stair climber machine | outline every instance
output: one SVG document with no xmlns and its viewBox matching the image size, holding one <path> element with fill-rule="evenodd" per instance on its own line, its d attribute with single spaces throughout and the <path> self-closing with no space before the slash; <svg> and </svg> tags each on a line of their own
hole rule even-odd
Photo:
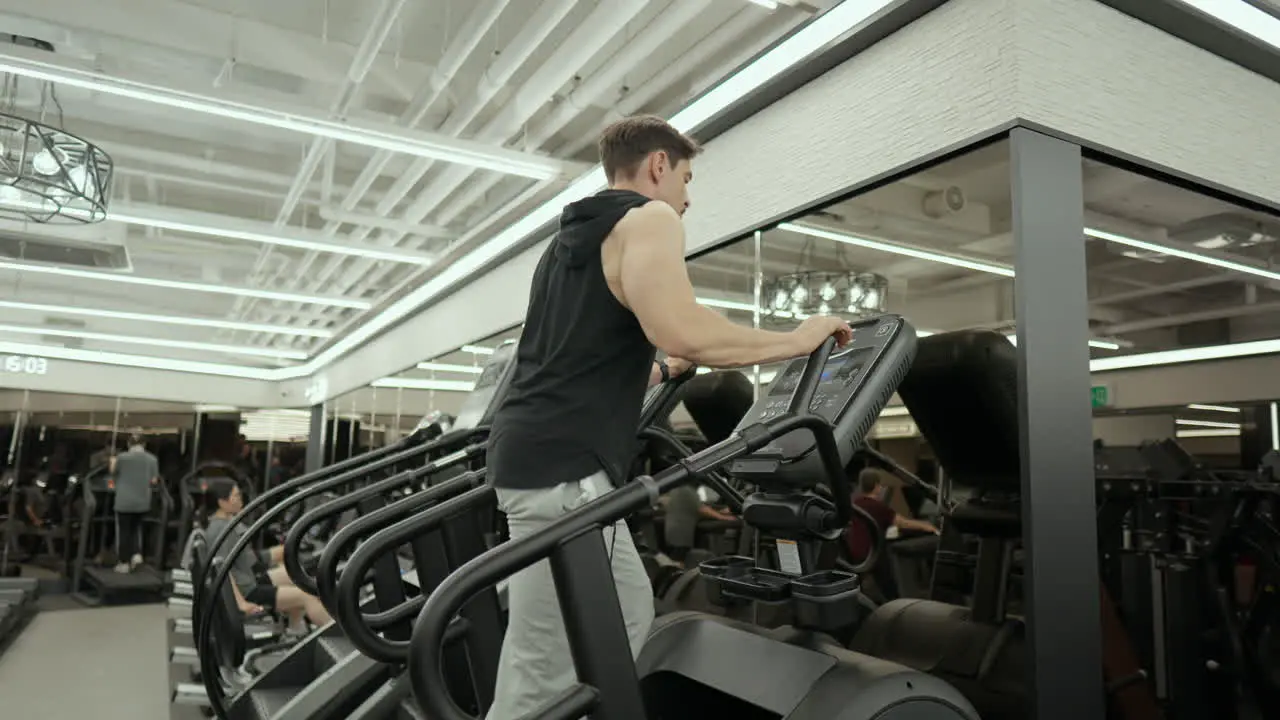
<svg viewBox="0 0 1280 720">
<path fill-rule="evenodd" d="M 813 570 L 814 543 L 838 538 L 855 514 L 874 526 L 870 517 L 852 504 L 845 467 L 910 366 L 915 348 L 915 331 L 900 317 L 887 315 L 853 324 L 853 341 L 837 353 L 830 339 L 810 357 L 791 360 L 729 438 L 652 477 L 642 477 L 572 512 L 540 532 L 490 550 L 453 573 L 426 599 L 410 641 L 408 673 L 414 697 L 431 720 L 472 720 L 448 689 L 449 656 L 467 620 L 455 616 L 476 596 L 504 578 L 548 558 L 566 621 L 566 633 L 580 682 L 528 717 L 606 720 L 701 717 L 879 720 L 976 720 L 978 715 L 958 691 L 936 678 L 901 665 L 852 652 L 824 639 L 824 632 L 856 626 L 866 613 L 856 573 Z M 659 619 L 638 659 L 632 664 L 602 529 L 655 501 L 658 496 L 711 470 L 725 468 L 759 488 L 744 501 L 743 521 L 795 546 L 784 550 L 783 572 L 759 569 L 751 558 L 722 558 L 702 564 L 712 593 L 793 606 L 796 626 L 772 630 L 702 613 L 672 613 Z M 422 514 L 418 521 L 428 523 L 455 511 L 465 495 Z M 884 542 L 873 533 L 872 561 Z M 816 491 L 823 484 L 831 492 L 828 498 Z"/>
<path fill-rule="evenodd" d="M 454 570 L 485 552 L 493 543 L 484 542 L 482 520 L 497 514 L 495 492 L 486 484 L 484 470 L 478 470 L 413 494 L 391 505 L 359 518 L 337 534 L 324 549 L 316 579 L 320 596 L 334 608 L 336 622 L 356 650 L 347 661 L 371 669 L 361 689 L 352 683 L 345 691 L 320 678 L 300 694 L 297 706 L 306 712 L 277 715 L 290 718 L 342 717 L 357 720 L 410 720 L 424 717 L 412 697 L 403 670 L 408 659 L 410 623 L 433 590 Z M 451 631 L 458 642 L 448 651 L 448 689 L 457 703 L 477 713 L 490 706 L 505 625 L 501 591 L 494 587 L 472 599 Z M 362 607 L 361 578 L 406 544 L 420 557 L 419 572 L 422 594 L 391 610 Z M 677 390 L 690 373 L 654 388 L 646 397 L 640 420 L 642 428 L 667 415 L 677 400 Z M 330 709 L 335 704 L 324 699 L 343 691 L 353 696 L 367 695 L 367 700 L 346 714 L 335 715 Z M 339 560 L 354 548 L 346 567 L 339 570 Z"/>
<path fill-rule="evenodd" d="M 985 720 L 1020 720 L 1029 716 L 1024 620 L 1009 610 L 1015 551 L 1021 543 L 1020 485 L 1021 481 L 1016 349 L 1002 334 L 991 331 L 957 331 L 920 338 L 914 363 L 897 391 L 952 482 L 975 491 L 953 507 L 943 506 L 942 536 L 928 599 L 902 598 L 880 605 L 859 627 L 848 648 L 929 673 L 960 690 Z M 965 588 L 966 604 L 941 602 L 938 575 L 947 565 L 964 563 L 973 567 L 972 587 Z M 948 550 L 959 535 L 977 537 L 977 557 Z M 957 421 L 957 409 L 963 409 L 963 421 Z"/>
<path fill-rule="evenodd" d="M 400 558 L 397 547 L 363 567 L 340 571 L 342 562 L 360 539 L 369 519 L 382 518 L 406 506 L 452 496 L 483 481 L 482 466 L 490 418 L 508 389 L 513 369 L 516 345 L 512 341 L 500 347 L 490 358 L 452 428 L 428 442 L 426 427 L 397 443 L 307 475 L 271 489 L 240 514 L 265 510 L 236 544 L 211 541 L 211 597 L 226 586 L 229 564 L 219 560 L 236 556 L 265 525 L 310 501 L 321 500 L 291 524 L 284 543 L 284 565 L 295 585 L 319 598 L 335 616 L 334 587 L 339 576 L 352 580 L 358 613 L 373 613 L 373 625 L 389 638 L 409 639 L 408 622 L 418 607 L 405 602 L 422 594 L 423 575 L 449 571 L 439 565 L 444 559 L 438 542 L 410 544 L 409 558 Z M 389 668 L 375 657 L 357 652 L 360 639 L 337 622 L 315 631 L 266 672 L 237 688 L 220 681 L 216 648 L 230 639 L 215 636 L 224 625 L 212 621 L 216 607 L 210 602 L 196 616 L 199 660 L 209 706 L 218 717 L 232 720 L 278 718 L 346 718 L 389 678 Z M 351 519 L 323 547 L 313 570 L 303 558 L 303 548 L 314 529 L 344 516 Z M 469 539 L 480 544 L 470 552 L 482 552 L 485 540 L 482 518 L 475 518 Z M 372 585 L 372 599 L 365 590 Z"/>
</svg>

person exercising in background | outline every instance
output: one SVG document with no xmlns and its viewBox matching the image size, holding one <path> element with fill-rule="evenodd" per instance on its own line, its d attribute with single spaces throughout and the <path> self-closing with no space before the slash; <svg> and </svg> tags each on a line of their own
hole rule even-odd
<svg viewBox="0 0 1280 720">
<path fill-rule="evenodd" d="M 114 508 L 116 521 L 117 561 L 115 572 L 127 573 L 137 569 L 143 562 L 143 520 L 150 511 L 152 502 L 151 490 L 160 480 L 158 459 L 146 449 L 140 435 L 132 434 L 129 439 L 129 450 L 109 460 L 109 471 L 115 482 L 115 499 Z"/>
<path fill-rule="evenodd" d="M 852 337 L 848 324 L 834 317 L 813 316 L 792 332 L 770 332 L 737 325 L 697 303 L 686 269 L 682 216 L 690 206 L 688 190 L 699 145 L 657 117 L 631 117 L 606 128 L 598 145 L 609 188 L 564 207 L 558 231 L 537 265 L 510 390 L 496 412 L 488 447 L 487 467 L 513 541 L 526 537 L 623 483 L 637 447 L 636 433 L 645 387 L 684 373 L 693 365 L 736 367 L 773 362 L 808 354 L 834 334 L 842 345 Z M 537 709 L 577 679 L 548 562 L 542 561 L 515 575 L 508 586 L 509 618 L 489 720 L 513 720 Z M 605 532 L 615 583 L 633 655 L 639 653 L 654 617 L 653 590 L 624 520 Z M 656 348 L 666 353 L 666 361 L 655 363 Z"/>
<path fill-rule="evenodd" d="M 864 468 L 858 475 L 858 486 L 854 494 L 853 503 L 865 511 L 875 520 L 878 530 L 884 534 L 891 527 L 928 533 L 938 534 L 939 530 L 930 522 L 904 517 L 878 497 L 884 488 L 882 471 L 874 468 Z M 846 539 L 852 560 L 857 563 L 865 559 L 872 548 L 870 528 L 856 515 L 846 535 Z"/>
<path fill-rule="evenodd" d="M 246 547 L 234 561 L 229 572 L 236 600 L 241 611 L 249 615 L 259 614 L 266 609 L 274 609 L 286 614 L 289 619 L 288 631 L 291 636 L 303 634 L 308 630 L 303 620 L 304 614 L 316 627 L 328 624 L 331 618 L 318 598 L 306 593 L 294 585 L 283 566 L 283 546 L 277 545 L 264 550 L 257 556 Z M 243 508 L 242 494 L 236 482 L 225 476 L 211 479 L 205 492 L 207 519 L 205 525 L 206 536 L 211 539 L 211 546 L 230 528 L 231 535 L 220 547 L 231 548 L 245 533 L 244 524 L 232 525 L 231 521 Z"/>
</svg>

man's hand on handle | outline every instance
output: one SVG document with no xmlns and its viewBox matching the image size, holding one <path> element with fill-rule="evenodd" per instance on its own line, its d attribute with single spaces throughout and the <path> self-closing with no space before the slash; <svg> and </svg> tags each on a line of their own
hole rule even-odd
<svg viewBox="0 0 1280 720">
<path fill-rule="evenodd" d="M 690 361 L 682 358 L 668 357 L 665 361 L 668 367 L 669 378 L 674 378 L 678 377 L 689 371 L 695 364 Z"/>
<path fill-rule="evenodd" d="M 834 336 L 837 340 L 837 347 L 842 347 L 848 344 L 852 339 L 852 330 L 845 320 L 832 316 L 814 315 L 804 320 L 801 325 L 792 332 L 796 338 L 798 351 L 797 355 L 813 353 L 828 337 Z"/>
</svg>

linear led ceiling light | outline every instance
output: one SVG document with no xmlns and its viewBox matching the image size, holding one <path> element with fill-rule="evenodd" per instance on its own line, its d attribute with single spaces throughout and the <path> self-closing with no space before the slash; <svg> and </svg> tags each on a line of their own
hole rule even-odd
<svg viewBox="0 0 1280 720">
<path fill-rule="evenodd" d="M 256 367 L 162 358 L 124 353 L 92 351 L 39 344 L 17 343 L 0 341 L 0 354 L 28 355 L 61 360 L 200 374 L 221 376 L 244 379 L 269 381 L 277 378 L 280 370 Z"/>
<path fill-rule="evenodd" d="M 326 329 L 221 320 L 215 319 L 108 310 L 102 309 L 42 304 L 0 300 L 0 308 L 56 314 L 67 314 L 145 322 L 259 332 L 296 336 L 323 338 L 332 337 L 333 331 Z"/>
<path fill-rule="evenodd" d="M 1090 370 L 1095 372 L 1184 363 L 1198 361 L 1237 358 L 1261 355 L 1280 353 L 1280 339 L 1258 341 L 1162 351 L 1090 360 Z"/>
<path fill-rule="evenodd" d="M 1219 20 L 1276 48 L 1280 48 L 1280 19 L 1243 0 L 1180 0 L 1181 3 Z"/>
<path fill-rule="evenodd" d="M 1237 429 L 1199 429 L 1197 430 L 1181 430 L 1176 432 L 1177 438 L 1185 438 L 1226 437 L 1238 437 L 1242 433 Z"/>
<path fill-rule="evenodd" d="M 373 382 L 371 386 L 377 388 L 394 388 L 418 390 L 457 392 L 470 392 L 474 390 L 475 382 L 426 379 L 398 378 L 384 378 Z"/>
<path fill-rule="evenodd" d="M 1094 238 L 1148 251 L 1192 261 L 1242 273 L 1253 275 L 1280 282 L 1280 273 L 1243 263 L 1136 239 L 1092 228 L 1084 228 L 1084 234 Z"/>
<path fill-rule="evenodd" d="M 1185 407 L 1189 409 L 1205 411 L 1236 413 L 1240 413 L 1242 408 L 1227 406 L 1196 404 L 1189 404 Z"/>
<path fill-rule="evenodd" d="M 922 250 L 881 241 L 835 232 L 794 223 L 787 222 L 778 224 L 778 229 L 888 253 L 928 261 L 935 262 L 1012 278 L 1016 273 L 1010 267 L 939 252 Z"/>
<path fill-rule="evenodd" d="M 1241 426 L 1239 423 L 1232 423 L 1185 419 L 1176 419 L 1175 423 L 1180 426 L 1203 427 L 1209 428 L 1230 429 L 1240 430 Z"/>
<path fill-rule="evenodd" d="M 1273 450 L 1280 450 L 1280 405 L 1274 401 L 1270 403 L 1270 407 L 1271 444 Z"/>
<path fill-rule="evenodd" d="M 0 53 L 0 73 L 8 73 L 105 94 L 326 138 L 379 149 L 537 179 L 558 178 L 566 164 L 552 158 L 543 158 L 530 154 L 477 142 L 437 136 L 348 119 L 332 120 L 290 111 L 202 96 L 169 88 L 137 82 L 55 63 L 30 59 L 11 53 Z"/>
<path fill-rule="evenodd" d="M 595 165 L 558 193 L 450 265 L 433 278 L 402 298 L 318 355 L 306 365 L 281 373 L 281 380 L 305 376 L 335 360 L 462 281 L 545 226 L 557 219 L 566 204 L 597 192 L 608 184 L 602 166 Z M 805 61 L 891 4 L 893 0 L 846 0 L 811 21 L 696 99 L 668 120 L 681 132 L 691 132 L 793 67 Z"/>
<path fill-rule="evenodd" d="M 238 223 L 230 218 L 220 218 L 217 224 L 194 223 L 160 217 L 152 217 L 127 210 L 109 211 L 107 219 L 122 223 L 186 233 L 327 253 L 361 257 L 370 259 L 426 266 L 434 262 L 434 257 L 426 253 L 359 244 L 347 244 L 316 238 L 307 237 L 307 233 L 294 230 L 286 235 L 279 232 L 268 234 L 249 229 L 250 222 Z M 247 227 L 236 228 L 237 223 Z"/>
<path fill-rule="evenodd" d="M 330 296 L 322 296 L 202 283 L 169 280 L 114 273 L 88 271 L 45 265 L 0 261 L 0 270 L 9 270 L 56 275 L 81 279 L 105 281 L 191 291 L 259 298 L 291 302 L 366 310 L 373 306 L 368 301 Z"/>
<path fill-rule="evenodd" d="M 212 343 L 121 335 L 57 328 L 0 324 L 0 332 L 16 334 L 74 338 L 179 349 L 187 349 L 241 355 L 284 359 L 305 360 L 307 355 L 304 351 L 228 345 Z"/>
<path fill-rule="evenodd" d="M 1109 340 L 1093 339 L 1087 341 L 1090 347 L 1109 350 L 1117 350 L 1121 348 L 1120 344 Z M 1017 346 L 1017 338 L 1016 334 L 1007 334 L 1006 337 L 1013 346 Z"/>
<path fill-rule="evenodd" d="M 778 9 L 778 4 L 777 0 L 746 0 L 750 3 L 770 10 L 774 10 Z"/>
<path fill-rule="evenodd" d="M 429 362 L 423 362 L 416 365 L 416 369 L 438 372 L 446 372 L 468 374 L 482 374 L 483 368 L 474 366 Z"/>
<path fill-rule="evenodd" d="M 487 347 L 474 345 L 465 345 L 460 348 L 460 351 L 478 355 L 490 355 L 494 354 L 495 350 Z"/>
</svg>

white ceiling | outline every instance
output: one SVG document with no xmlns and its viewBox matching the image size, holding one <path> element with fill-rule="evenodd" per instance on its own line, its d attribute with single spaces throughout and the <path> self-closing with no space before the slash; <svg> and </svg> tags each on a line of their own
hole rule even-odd
<svg viewBox="0 0 1280 720">
<path fill-rule="evenodd" d="M 272 0 L 43 0 L 37 3 L 0 0 L 0 33 L 48 42 L 55 52 L 0 43 L 0 65 L 52 65 L 59 78 L 87 71 L 147 85 L 196 105 L 232 102 L 315 121 L 340 120 L 411 146 L 481 153 L 488 163 L 528 162 L 555 175 L 542 180 L 273 127 L 58 82 L 49 89 L 29 73 L 12 75 L 0 105 L 99 143 L 116 161 L 110 212 L 131 220 L 70 229 L 2 221 L 0 234 L 125 246 L 132 267 L 124 270 L 73 268 L 78 277 L 48 273 L 47 265 L 2 257 L 22 267 L 0 269 L 0 340 L 273 368 L 298 364 L 361 323 L 370 314 L 448 263 L 457 251 L 550 195 L 594 159 L 593 141 L 604 124 L 621 115 L 643 112 L 668 113 L 833 0 L 768 10 L 745 0 Z M 265 293 L 300 295 L 297 301 L 259 297 Z M 168 287 L 141 286 L 137 280 L 159 280 Z"/>
</svg>

